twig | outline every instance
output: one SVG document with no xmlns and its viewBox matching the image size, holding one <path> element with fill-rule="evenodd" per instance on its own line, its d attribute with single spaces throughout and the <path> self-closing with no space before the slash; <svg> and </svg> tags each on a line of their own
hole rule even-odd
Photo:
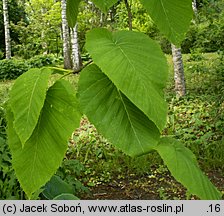
<svg viewBox="0 0 224 216">
<path fill-rule="evenodd" d="M 91 60 L 84 65 L 78 69 L 70 72 L 64 75 L 59 79 L 61 79 L 72 74 L 78 74 L 86 67 L 94 61 Z"/>
<path fill-rule="evenodd" d="M 78 69 L 73 71 L 73 74 L 79 74 L 77 73 L 81 72 L 82 68 L 83 69 L 93 62 L 91 59 L 89 62 L 88 62 L 84 65 Z"/>
</svg>

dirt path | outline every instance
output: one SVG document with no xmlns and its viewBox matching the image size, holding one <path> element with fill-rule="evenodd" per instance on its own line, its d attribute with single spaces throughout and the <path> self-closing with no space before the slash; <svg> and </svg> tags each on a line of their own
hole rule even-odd
<svg viewBox="0 0 224 216">
<path fill-rule="evenodd" d="M 101 184 L 91 188 L 89 194 L 82 195 L 81 199 L 89 199 L 110 200 L 135 200 L 139 199 L 144 200 L 163 200 L 170 199 L 168 200 L 181 199 L 183 200 L 188 199 L 197 199 L 197 197 L 189 195 L 186 191 L 186 189 L 173 178 L 172 178 L 167 171 L 166 175 L 158 173 L 151 175 L 146 176 L 142 176 L 138 178 L 136 176 L 132 176 L 128 178 L 120 180 L 117 179 L 110 183 L 106 184 Z M 224 194 L 224 177 L 217 173 L 213 171 L 208 174 L 211 180 L 219 189 Z"/>
</svg>

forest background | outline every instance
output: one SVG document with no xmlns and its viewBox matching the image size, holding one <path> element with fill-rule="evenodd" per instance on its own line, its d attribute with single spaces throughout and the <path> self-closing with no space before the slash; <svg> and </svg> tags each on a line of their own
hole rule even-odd
<svg viewBox="0 0 224 216">
<path fill-rule="evenodd" d="M 2 18 L 0 22 L 0 56 L 1 104 L 0 117 L 1 128 L 0 132 L 2 145 L 0 150 L 1 154 L 1 198 L 12 198 L 23 199 L 25 195 L 20 187 L 11 166 L 11 156 L 6 143 L 6 127 L 4 102 L 6 102 L 14 79 L 26 72 L 29 68 L 48 66 L 68 69 L 70 71 L 78 71 L 81 66 L 91 60 L 90 56 L 85 47 L 85 38 L 86 32 L 96 27 L 106 27 L 112 30 L 130 29 L 130 24 L 133 31 L 139 31 L 156 40 L 166 54 L 170 65 L 170 76 L 166 91 L 166 98 L 169 104 L 169 117 L 166 128 L 163 133 L 173 136 L 179 139 L 195 153 L 203 170 L 210 176 L 219 189 L 223 191 L 224 156 L 223 143 L 224 118 L 223 114 L 224 106 L 223 101 L 224 89 L 223 85 L 224 77 L 223 49 L 224 45 L 224 0 L 197 0 L 196 5 L 197 10 L 184 40 L 181 45 L 184 63 L 186 86 L 186 92 L 179 94 L 173 80 L 173 65 L 171 56 L 172 51 L 170 42 L 161 34 L 145 10 L 137 0 L 130 1 L 132 22 L 130 23 L 126 2 L 120 1 L 105 14 L 88 0 L 81 3 L 78 19 L 78 24 L 75 29 L 67 29 L 63 27 L 62 1 L 48 0 L 8 0 L 8 15 L 10 23 L 11 55 L 7 56 L 5 45 L 5 34 L 2 4 L 0 11 Z M 75 194 L 81 197 L 115 198 L 120 196 L 126 198 L 159 198 L 163 199 L 176 198 L 193 198 L 178 183 L 174 181 L 158 155 L 153 154 L 134 159 L 128 157 L 110 145 L 96 130 L 93 125 L 84 118 L 79 129 L 75 132 L 70 141 L 67 153 L 62 165 L 58 170 L 58 174 L 67 184 L 72 185 Z M 77 86 L 78 75 L 74 75 L 71 79 L 75 86 Z M 108 188 L 113 191 L 108 193 Z M 119 170 L 114 168 L 119 166 Z"/>
</svg>

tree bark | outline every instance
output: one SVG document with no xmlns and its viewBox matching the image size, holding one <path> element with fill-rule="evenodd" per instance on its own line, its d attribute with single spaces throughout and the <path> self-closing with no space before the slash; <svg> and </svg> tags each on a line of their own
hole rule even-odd
<svg viewBox="0 0 224 216">
<path fill-rule="evenodd" d="M 186 86 L 184 72 L 184 67 L 182 57 L 181 48 L 177 48 L 176 46 L 172 44 L 172 54 L 173 58 L 174 72 L 175 88 L 176 94 L 180 97 L 182 97 L 186 95 Z M 197 4 L 196 0 L 192 0 L 192 7 L 195 14 L 196 16 L 197 14 Z"/>
<path fill-rule="evenodd" d="M 192 7 L 195 15 L 196 15 L 198 11 L 197 10 L 197 4 L 196 0 L 193 0 L 192 3 Z"/>
<path fill-rule="evenodd" d="M 71 37 L 72 53 L 72 57 L 73 69 L 74 71 L 78 70 L 82 67 L 82 63 L 79 47 L 78 39 L 78 35 L 77 30 L 78 26 L 77 23 L 73 29 L 71 29 Z"/>
<path fill-rule="evenodd" d="M 103 27 L 104 23 L 104 16 L 105 16 L 103 12 L 100 12 L 100 27 Z"/>
<path fill-rule="evenodd" d="M 132 31 L 132 26 L 133 28 L 132 23 L 132 16 L 131 7 L 128 2 L 128 0 L 124 0 L 125 5 L 128 13 L 128 18 L 129 30 Z"/>
<path fill-rule="evenodd" d="M 182 58 L 181 49 L 176 47 L 176 46 L 172 44 L 172 52 L 174 68 L 174 72 L 175 88 L 176 94 L 180 97 L 185 96 L 186 92 L 185 78 L 184 73 L 184 69 L 183 62 Z"/>
<path fill-rule="evenodd" d="M 70 37 L 68 24 L 66 16 L 66 0 L 62 0 L 61 4 L 62 10 L 62 30 L 63 46 L 63 50 L 64 64 L 64 68 L 67 69 L 72 69 L 71 53 L 70 48 Z"/>
<path fill-rule="evenodd" d="M 8 0 L 3 0 L 3 11 L 4 21 L 5 37 L 5 51 L 6 59 L 10 59 L 11 57 L 11 46 L 10 29 L 9 21 L 8 8 Z"/>
<path fill-rule="evenodd" d="M 42 30 L 41 35 L 41 42 L 42 40 L 41 45 L 44 52 L 43 51 L 43 55 L 47 55 L 48 53 L 47 46 L 48 48 L 48 46 L 45 40 L 45 32 L 46 31 Z M 46 8 L 41 8 L 41 11 L 42 15 L 46 14 L 47 10 Z"/>
</svg>

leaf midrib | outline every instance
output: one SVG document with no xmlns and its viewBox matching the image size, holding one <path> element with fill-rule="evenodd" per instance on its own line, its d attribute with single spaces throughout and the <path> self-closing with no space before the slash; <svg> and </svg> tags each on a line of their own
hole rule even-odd
<svg viewBox="0 0 224 216">
<path fill-rule="evenodd" d="M 142 146 L 140 139 L 139 139 L 136 131 L 132 123 L 132 121 L 130 117 L 129 113 L 124 101 L 120 91 L 118 89 L 117 91 L 120 97 L 122 103 L 127 115 L 128 120 L 129 120 L 131 127 L 138 142 L 143 152 L 145 152 L 143 147 Z"/>
<path fill-rule="evenodd" d="M 163 3 L 162 0 L 159 0 L 160 2 L 165 15 L 166 19 L 171 30 L 171 34 L 174 35 L 173 31 L 174 32 L 175 32 L 168 17 L 168 16 Z"/>
<path fill-rule="evenodd" d="M 37 78 L 33 88 L 29 102 L 28 108 L 28 112 L 26 122 L 26 129 L 28 125 L 28 122 L 30 118 L 29 115 L 30 117 L 31 105 L 31 104 L 33 100 L 32 101 L 34 93 L 36 89 L 37 84 L 38 80 L 39 82 L 40 76 L 39 74 L 38 78 Z"/>
</svg>

